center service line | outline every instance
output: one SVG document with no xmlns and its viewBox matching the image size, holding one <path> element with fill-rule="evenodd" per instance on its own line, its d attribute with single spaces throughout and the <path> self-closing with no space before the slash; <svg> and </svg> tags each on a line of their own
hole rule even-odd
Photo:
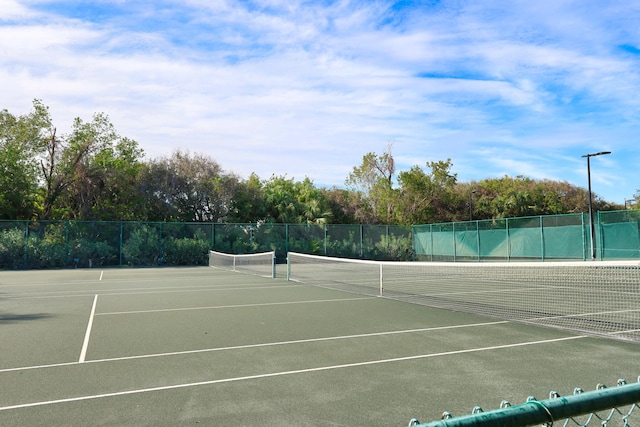
<svg viewBox="0 0 640 427">
<path fill-rule="evenodd" d="M 85 363 L 86 354 L 88 347 L 90 337 L 92 328 L 93 320 L 95 316 L 95 312 L 97 303 L 98 295 L 96 294 L 94 298 L 93 304 L 89 319 L 81 352 L 79 360 L 79 363 Z"/>
</svg>

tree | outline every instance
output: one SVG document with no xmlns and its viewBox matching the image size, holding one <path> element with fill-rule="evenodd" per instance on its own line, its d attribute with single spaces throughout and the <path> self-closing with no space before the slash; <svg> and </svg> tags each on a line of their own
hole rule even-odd
<svg viewBox="0 0 640 427">
<path fill-rule="evenodd" d="M 31 219 L 37 209 L 35 196 L 38 188 L 38 167 L 37 158 L 43 150 L 44 142 L 54 132 L 48 109 L 38 100 L 33 100 L 33 111 L 26 115 L 15 117 L 6 110 L 0 111 L 0 219 Z"/>
<path fill-rule="evenodd" d="M 360 166 L 354 168 L 345 181 L 348 188 L 355 193 L 354 197 L 361 206 L 357 213 L 359 221 L 367 223 L 388 223 L 393 222 L 395 215 L 395 208 L 397 193 L 392 186 L 395 174 L 395 163 L 392 153 L 392 144 L 389 144 L 386 151 L 380 155 L 370 152 L 364 155 Z"/>
<path fill-rule="evenodd" d="M 329 209 L 328 203 L 321 191 L 316 188 L 311 180 L 307 178 L 300 182 L 296 182 L 293 178 L 288 179 L 284 176 L 277 176 L 273 175 L 264 185 L 264 200 L 267 210 L 266 221 L 280 223 L 297 223 L 316 224 L 328 222 L 332 215 Z"/>
<path fill-rule="evenodd" d="M 229 222 L 244 223 L 254 223 L 260 220 L 264 220 L 267 216 L 267 210 L 264 198 L 264 192 L 263 185 L 259 177 L 253 172 L 248 179 L 243 181 L 238 180 L 231 202 L 231 209 L 229 215 Z"/>
<path fill-rule="evenodd" d="M 485 179 L 474 184 L 474 219 L 504 218 L 556 214 L 584 212 L 588 210 L 588 191 L 566 182 L 562 182 L 547 180 L 536 180 L 522 176 L 513 177 L 505 176 L 501 178 Z M 606 209 L 606 204 L 596 195 L 594 205 L 599 209 Z"/>
<path fill-rule="evenodd" d="M 402 212 L 400 216 L 402 223 L 410 225 L 425 223 L 451 221 L 455 215 L 455 194 L 454 189 L 457 182 L 457 175 L 451 173 L 451 158 L 445 161 L 427 162 L 426 165 L 430 172 L 425 172 L 420 166 L 414 166 L 408 171 L 399 173 L 400 193 L 401 193 L 400 202 Z"/>
<path fill-rule="evenodd" d="M 231 212 L 237 180 L 236 176 L 224 174 L 219 164 L 211 158 L 201 154 L 191 154 L 187 151 L 176 150 L 170 158 L 160 158 L 147 163 L 142 169 L 140 183 L 140 192 L 146 203 L 145 209 L 150 215 L 148 220 L 177 221 L 223 222 Z"/>
<path fill-rule="evenodd" d="M 58 137 L 54 129 L 46 144 L 46 155 L 40 164 L 45 187 L 43 193 L 41 219 L 65 218 L 80 219 L 121 219 L 130 217 L 135 197 L 135 185 L 143 152 L 135 141 L 119 136 L 106 114 L 98 113 L 93 116 L 92 121 L 86 122 L 79 118 L 74 119 L 71 133 Z"/>
<path fill-rule="evenodd" d="M 355 193 L 346 189 L 335 187 L 328 189 L 321 189 L 323 196 L 327 203 L 328 210 L 331 212 L 332 218 L 332 222 L 338 224 L 354 224 L 358 222 L 358 218 L 362 216 L 359 213 L 361 206 Z"/>
<path fill-rule="evenodd" d="M 136 142 L 130 139 L 117 137 L 113 142 L 106 144 L 92 156 L 88 156 L 77 168 L 76 177 L 69 187 L 69 205 L 74 206 L 74 215 L 79 219 L 123 220 L 130 220 L 139 218 L 139 207 L 141 203 L 138 191 L 138 177 L 142 167 L 141 160 L 144 154 Z"/>
</svg>

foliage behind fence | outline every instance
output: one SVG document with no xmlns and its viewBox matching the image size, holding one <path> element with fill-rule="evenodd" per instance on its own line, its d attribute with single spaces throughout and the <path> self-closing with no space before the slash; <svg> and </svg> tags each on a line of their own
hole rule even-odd
<svg viewBox="0 0 640 427">
<path fill-rule="evenodd" d="M 207 253 L 209 249 L 235 254 L 252 253 L 275 250 L 279 262 L 284 262 L 289 250 L 306 253 L 323 255 L 384 260 L 409 260 L 413 258 L 411 227 L 364 225 L 327 225 L 188 223 L 81 221 L 0 221 L 0 269 L 28 269 L 78 267 L 207 265 L 208 261 Z"/>
<path fill-rule="evenodd" d="M 438 260 L 459 261 L 587 259 L 590 253 L 590 234 L 588 217 L 583 214 L 571 214 L 437 224 L 409 227 L 384 225 L 298 224 L 273 224 L 177 223 L 113 221 L 0 221 L 0 269 L 31 269 L 77 267 L 206 265 L 208 249 L 237 254 L 276 251 L 277 262 L 284 263 L 288 251 L 339 257 L 381 260 Z M 640 210 L 598 212 L 595 223 L 596 251 L 598 259 L 640 259 Z"/>
</svg>

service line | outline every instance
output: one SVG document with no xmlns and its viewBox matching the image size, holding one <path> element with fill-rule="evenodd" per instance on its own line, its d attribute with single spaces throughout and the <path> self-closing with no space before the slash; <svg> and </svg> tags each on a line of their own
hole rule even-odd
<svg viewBox="0 0 640 427">
<path fill-rule="evenodd" d="M 324 366 L 312 368 L 288 371 L 284 371 L 262 374 L 205 381 L 146 388 L 83 396 L 54 400 L 34 402 L 0 407 L 0 411 L 28 408 L 49 405 L 74 402 L 129 395 L 188 388 L 211 385 L 252 380 L 318 372 L 374 365 L 388 363 L 409 361 L 429 358 L 478 352 L 496 350 L 551 343 L 584 338 L 586 336 L 572 336 L 567 337 L 494 346 L 437 353 L 426 354 L 368 361 L 337 365 Z"/>
</svg>

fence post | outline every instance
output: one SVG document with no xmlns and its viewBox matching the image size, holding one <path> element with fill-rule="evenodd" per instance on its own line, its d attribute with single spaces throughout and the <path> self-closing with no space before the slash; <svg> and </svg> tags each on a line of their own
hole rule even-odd
<svg viewBox="0 0 640 427">
<path fill-rule="evenodd" d="M 511 257 L 511 242 L 510 237 L 509 222 L 509 218 L 505 219 L 506 240 L 507 246 L 507 261 L 510 261 Z"/>
<path fill-rule="evenodd" d="M 479 230 L 480 232 L 479 225 L 479 220 L 476 220 L 476 229 L 477 249 L 477 259 L 479 263 L 481 260 L 481 242 L 480 235 Z"/>
<path fill-rule="evenodd" d="M 158 257 L 156 257 L 156 262 L 160 265 L 162 264 L 163 260 L 163 222 L 160 222 L 159 239 L 159 248 Z"/>
<path fill-rule="evenodd" d="M 123 264 L 123 235 L 124 221 L 120 221 L 119 245 L 119 267 L 122 268 Z"/>
<path fill-rule="evenodd" d="M 544 261 L 545 259 L 545 245 L 544 232 L 544 228 L 543 215 L 539 217 L 540 224 L 540 228 L 541 246 L 541 260 Z"/>
<path fill-rule="evenodd" d="M 583 253 L 583 261 L 586 261 L 587 257 L 587 253 L 588 247 L 586 239 L 584 213 L 583 211 L 581 214 L 581 225 L 582 233 Z"/>
<path fill-rule="evenodd" d="M 598 249 L 599 255 L 599 259 L 602 260 L 604 259 L 604 240 L 603 229 L 601 221 L 601 211 L 597 211 L 597 227 L 598 232 L 596 241 Z"/>
<path fill-rule="evenodd" d="M 457 260 L 457 247 L 456 228 L 456 224 L 454 221 L 452 224 L 453 249 L 453 261 L 456 262 Z"/>
<path fill-rule="evenodd" d="M 285 250 L 286 254 L 288 254 L 290 245 L 289 242 L 290 238 L 289 225 L 288 223 L 286 224 L 285 225 Z"/>
<path fill-rule="evenodd" d="M 433 263 L 434 256 L 434 252 L 433 243 L 434 245 L 433 238 L 433 224 L 431 224 L 429 225 L 430 243 L 430 259 Z"/>
<path fill-rule="evenodd" d="M 65 267 L 67 267 L 69 262 L 69 224 L 70 226 L 69 220 L 66 220 L 65 223 Z"/>
<path fill-rule="evenodd" d="M 211 225 L 211 250 L 215 250 L 216 248 L 216 226 L 215 222 L 212 222 Z"/>
<path fill-rule="evenodd" d="M 324 244 L 324 256 L 327 256 L 328 243 L 327 239 L 328 235 L 327 223 L 323 224 L 323 228 L 324 238 L 323 236 Z"/>
<path fill-rule="evenodd" d="M 28 267 L 28 250 L 29 230 L 29 221 L 25 221 L 25 240 L 24 261 L 24 269 L 26 270 Z"/>
</svg>

